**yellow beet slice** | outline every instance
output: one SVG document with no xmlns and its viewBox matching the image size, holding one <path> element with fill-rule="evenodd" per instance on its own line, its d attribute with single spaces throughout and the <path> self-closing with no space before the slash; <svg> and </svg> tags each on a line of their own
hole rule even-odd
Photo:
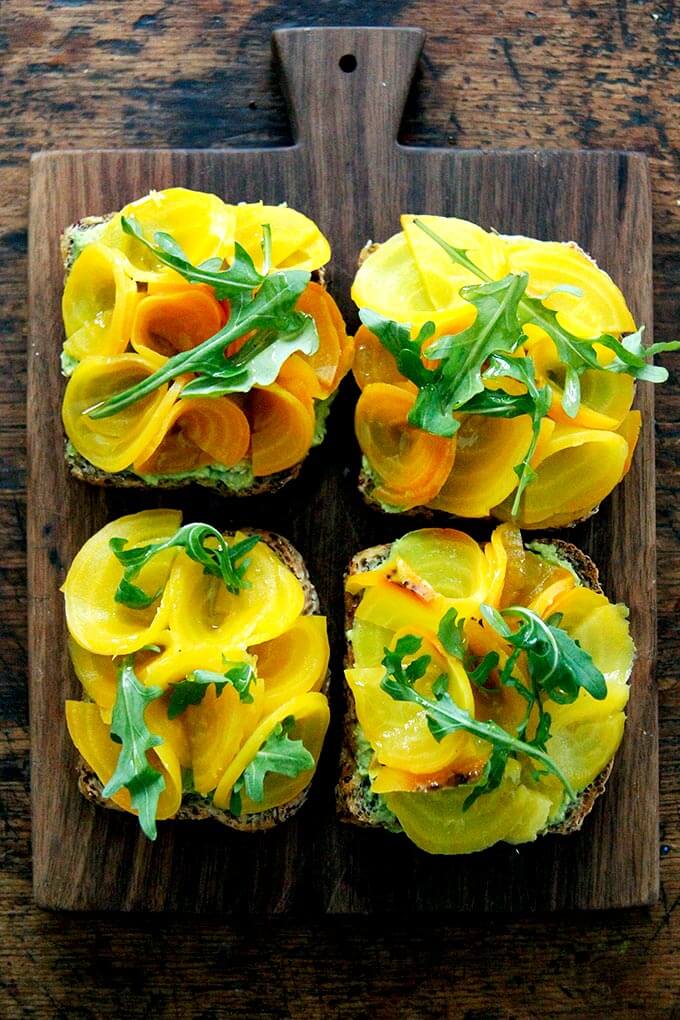
<svg viewBox="0 0 680 1020">
<path fill-rule="evenodd" d="M 440 596 L 428 601 L 421 598 L 406 588 L 387 582 L 369 588 L 365 591 L 355 613 L 355 621 L 369 623 L 393 632 L 404 629 L 410 625 L 417 627 L 421 632 L 436 634 L 440 619 L 449 607 L 447 601 Z"/>
<path fill-rule="evenodd" d="M 270 206 L 259 202 L 236 206 L 236 239 L 247 251 L 258 269 L 262 269 L 263 259 L 262 243 L 263 225 L 267 224 L 271 227 L 272 259 L 273 268 L 281 267 L 284 263 L 288 267 L 313 270 L 325 265 L 330 260 L 330 247 L 327 240 L 313 221 L 301 213 L 284 205 Z"/>
<path fill-rule="evenodd" d="M 397 368 L 395 359 L 381 343 L 374 333 L 365 326 L 361 325 L 355 336 L 356 350 L 353 367 L 353 374 L 359 388 L 363 390 L 368 384 L 381 382 L 400 387 L 412 393 L 416 393 L 417 387 L 402 375 Z"/>
<path fill-rule="evenodd" d="M 138 303 L 132 324 L 131 343 L 136 352 L 143 354 L 150 350 L 165 357 L 170 357 L 178 353 L 192 349 L 218 332 L 226 320 L 223 307 L 215 298 L 211 289 L 200 285 L 162 291 L 146 296 Z"/>
<path fill-rule="evenodd" d="M 414 223 L 415 216 L 411 214 L 401 215 L 401 223 L 407 243 L 433 307 L 437 309 L 455 309 L 467 303 L 459 294 L 462 287 L 481 283 L 475 274 L 451 259 L 444 249 Z M 471 261 L 493 279 L 501 279 L 509 270 L 505 243 L 499 236 L 488 232 L 474 223 L 453 217 L 424 215 L 416 217 L 452 247 L 465 250 Z"/>
<path fill-rule="evenodd" d="M 330 715 L 326 697 L 318 692 L 309 692 L 286 702 L 260 722 L 226 770 L 214 794 L 213 801 L 216 807 L 224 808 L 228 807 L 233 786 L 277 725 L 291 715 L 295 721 L 289 735 L 292 740 L 301 740 L 314 759 L 314 766 L 295 777 L 269 773 L 264 780 L 264 800 L 260 803 L 251 802 L 246 795 L 242 797 L 242 814 L 260 813 L 293 801 L 310 782 L 315 770 L 328 726 Z"/>
<path fill-rule="evenodd" d="M 526 487 L 517 520 L 521 527 L 534 529 L 546 526 L 553 527 L 563 526 L 588 514 L 611 492 L 621 479 L 628 455 L 628 444 L 623 437 L 614 432 L 556 425 L 553 435 L 535 469 L 538 476 Z M 493 510 L 500 519 L 508 519 L 511 514 L 511 501 L 510 497 Z"/>
<path fill-rule="evenodd" d="M 92 703 L 67 700 L 65 708 L 68 731 L 76 748 L 87 764 L 96 774 L 104 787 L 116 769 L 121 746 L 111 739 L 108 725 L 102 721 L 97 706 Z M 180 765 L 174 752 L 168 744 L 162 744 L 147 753 L 150 763 L 164 775 L 165 788 L 160 795 L 156 817 L 160 820 L 172 817 L 176 814 L 181 804 L 182 788 Z M 126 811 L 137 814 L 131 807 L 129 792 L 123 788 L 109 799 Z"/>
<path fill-rule="evenodd" d="M 326 679 L 330 651 L 328 642 L 326 618 L 321 616 L 300 616 L 285 633 L 270 641 L 250 647 L 249 651 L 257 659 L 257 673 L 264 683 L 264 703 L 263 714 L 268 715 L 281 704 L 300 694 L 320 689 Z"/>
<path fill-rule="evenodd" d="M 565 371 L 552 340 L 535 327 L 527 324 L 527 332 L 539 338 L 527 345 L 527 352 L 534 361 L 537 378 L 541 384 L 548 381 L 553 392 L 552 404 L 549 413 L 551 418 L 563 424 L 598 429 L 616 429 L 630 409 L 635 395 L 635 383 L 633 378 L 626 374 L 588 369 L 580 376 L 581 404 L 576 417 L 570 418 L 562 408 L 563 387 Z M 599 359 L 603 365 L 613 360 L 614 353 L 602 347 L 599 352 Z"/>
<path fill-rule="evenodd" d="M 400 387 L 382 383 L 371 383 L 364 388 L 355 408 L 355 431 L 360 446 L 378 480 L 373 495 L 380 502 L 404 509 L 427 503 L 436 496 L 453 467 L 456 447 L 455 439 L 433 435 L 409 424 L 408 415 L 416 401 L 414 395 Z"/>
<path fill-rule="evenodd" d="M 134 354 L 124 354 L 112 358 L 89 357 L 78 365 L 67 384 L 62 407 L 62 419 L 66 433 L 76 450 L 92 464 L 110 473 L 116 473 L 128 468 L 156 436 L 162 433 L 162 427 L 181 390 L 181 383 L 167 384 L 111 417 L 96 419 L 90 418 L 85 412 L 103 400 L 145 379 L 163 362 L 161 358 L 156 364 L 149 358 Z"/>
<path fill-rule="evenodd" d="M 463 615 L 470 615 L 486 597 L 489 587 L 489 576 L 488 563 L 480 546 L 465 533 L 452 529 L 426 528 L 408 533 L 392 545 L 392 557 L 402 557 L 416 574 L 430 585 Z"/>
<path fill-rule="evenodd" d="M 188 645 L 183 649 L 175 636 L 169 631 L 164 631 L 156 639 L 155 644 L 161 646 L 161 652 L 157 654 L 138 654 L 135 658 L 135 670 L 139 679 L 147 685 L 160 687 L 165 690 L 169 685 L 182 681 L 194 670 L 203 669 L 224 674 L 225 668 L 224 659 L 239 661 L 243 658 L 243 653 L 238 649 L 226 649 L 210 643 Z"/>
<path fill-rule="evenodd" d="M 546 307 L 558 312 L 558 319 L 565 328 L 582 338 L 593 338 L 605 333 L 618 335 L 635 330 L 635 323 L 621 292 L 605 271 L 598 268 L 593 260 L 573 244 L 541 241 L 522 237 L 505 237 L 509 269 L 514 272 L 529 272 L 527 295 L 543 299 Z M 581 291 L 581 295 L 559 291 L 544 298 L 552 289 L 566 285 L 572 286 Z"/>
<path fill-rule="evenodd" d="M 383 667 L 347 669 L 345 675 L 354 698 L 358 720 L 380 763 L 415 774 L 436 772 L 460 762 L 460 771 L 465 771 L 468 763 L 479 758 L 478 743 L 468 734 L 462 731 L 447 735 L 441 742 L 437 742 L 429 730 L 424 710 L 412 702 L 396 701 L 379 687 L 386 673 Z M 445 671 L 449 678 L 449 693 L 457 704 L 474 715 L 474 701 L 468 677 L 459 661 L 445 656 L 435 641 L 424 638 L 418 654 L 430 654 L 433 658 L 426 675 L 415 683 L 416 689 L 426 697 L 432 698 L 432 685 L 440 674 Z M 418 630 L 410 627 L 410 634 Z"/>
<path fill-rule="evenodd" d="M 189 471 L 207 464 L 216 464 L 229 468 L 241 461 L 247 454 L 250 443 L 250 428 L 247 418 L 235 400 L 227 396 L 214 398 L 202 397 L 178 399 L 168 411 L 164 420 L 158 423 L 158 429 L 135 459 L 134 468 L 138 474 L 171 474 Z"/>
<path fill-rule="evenodd" d="M 303 460 L 310 448 L 314 433 L 314 416 L 301 400 L 292 393 L 277 384 L 273 384 L 265 388 L 255 388 L 250 393 L 247 408 L 252 430 L 251 452 L 253 473 L 255 477 L 265 476 L 289 469 Z"/>
<path fill-rule="evenodd" d="M 561 769 L 576 791 L 584 790 L 597 776 L 614 756 L 622 740 L 625 722 L 625 715 L 623 711 L 615 711 L 605 718 L 587 719 L 564 725 L 555 725 L 546 746 L 547 752 Z"/>
<path fill-rule="evenodd" d="M 233 760 L 245 738 L 255 729 L 262 715 L 264 700 L 264 685 L 259 681 L 249 685 L 253 703 L 242 702 L 233 686 L 226 686 L 218 697 L 213 686 L 209 687 L 200 704 L 188 707 L 184 713 L 190 746 L 194 788 L 203 796 L 215 789 L 229 764 Z"/>
<path fill-rule="evenodd" d="M 69 635 L 67 640 L 68 650 L 75 673 L 88 697 L 97 705 L 104 721 L 110 723 L 113 706 L 115 702 L 117 687 L 117 669 L 113 658 L 108 655 L 97 655 L 82 647 Z"/>
<path fill-rule="evenodd" d="M 63 586 L 67 625 L 73 639 L 86 650 L 101 655 L 124 655 L 135 651 L 145 645 L 154 643 L 167 624 L 169 608 L 165 595 L 146 609 L 132 609 L 114 601 L 114 594 L 123 574 L 122 567 L 109 547 L 109 540 L 114 537 L 127 539 L 129 549 L 167 539 L 177 531 L 181 522 L 181 513 L 170 510 L 150 510 L 117 519 L 95 533 L 81 548 L 72 562 Z M 169 549 L 154 556 L 138 575 L 135 583 L 149 594 L 165 587 L 177 549 Z"/>
<path fill-rule="evenodd" d="M 222 650 L 260 643 L 276 638 L 290 627 L 303 610 L 304 594 L 301 584 L 292 572 L 264 542 L 259 542 L 248 554 L 249 565 L 244 576 L 249 585 L 236 594 L 230 593 L 220 579 L 205 574 L 201 565 L 191 560 L 182 551 L 176 558 L 164 597 L 169 607 L 169 626 L 181 648 L 212 645 Z M 230 545 L 243 539 L 244 535 L 238 532 L 234 538 L 226 538 Z"/>
<path fill-rule="evenodd" d="M 420 848 L 432 854 L 459 854 L 480 851 L 504 839 L 517 825 L 517 792 L 519 788 L 519 765 L 509 760 L 503 782 L 498 789 L 478 798 L 467 812 L 463 812 L 463 805 L 473 786 L 469 785 L 425 793 L 385 793 L 384 798 L 389 809 L 395 814 L 408 837 Z M 520 794 L 521 802 L 525 797 Z"/>
<path fill-rule="evenodd" d="M 136 283 L 129 274 L 127 261 L 120 253 L 99 243 L 92 243 L 85 248 L 75 261 L 67 277 L 62 298 L 62 312 L 66 336 L 64 349 L 70 356 L 79 360 L 91 355 L 109 356 L 124 352 L 130 339 L 133 318 L 139 299 Z"/>
<path fill-rule="evenodd" d="M 389 647 L 394 631 L 388 628 L 380 626 L 363 619 L 355 618 L 352 625 L 351 634 L 352 650 L 356 667 L 376 667 L 380 665 L 385 653 L 385 649 Z"/>
<path fill-rule="evenodd" d="M 531 442 L 532 424 L 528 415 L 505 419 L 497 419 L 480 415 L 463 415 L 456 437 L 456 457 L 451 473 L 429 506 L 462 517 L 476 518 L 488 516 L 493 508 L 517 488 L 518 480 L 514 467 L 522 461 Z"/>
<path fill-rule="evenodd" d="M 360 308 L 369 308 L 387 317 L 401 322 L 420 323 L 432 319 L 436 321 L 434 305 L 430 299 L 404 233 L 398 233 L 385 242 L 365 259 L 356 274 L 351 291 L 352 300 Z"/>
<path fill-rule="evenodd" d="M 232 258 L 236 218 L 235 207 L 227 205 L 216 195 L 182 188 L 170 188 L 160 191 L 155 191 L 127 205 L 108 222 L 101 239 L 104 243 L 121 251 L 127 258 L 135 279 L 142 281 L 154 281 L 161 278 L 180 279 L 177 273 L 160 263 L 146 247 L 133 237 L 122 232 L 121 217 L 134 218 L 141 226 L 146 239 L 154 244 L 154 234 L 158 231 L 169 233 L 184 251 L 189 261 L 195 266 L 210 258 Z"/>
</svg>

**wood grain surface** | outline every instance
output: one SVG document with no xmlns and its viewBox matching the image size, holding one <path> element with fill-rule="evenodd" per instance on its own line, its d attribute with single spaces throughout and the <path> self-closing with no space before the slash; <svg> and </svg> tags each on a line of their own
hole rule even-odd
<svg viewBox="0 0 680 1020">
<path fill-rule="evenodd" d="M 279 30 L 275 41 L 292 107 L 296 144 L 280 149 L 41 153 L 33 161 L 29 231 L 28 523 L 29 631 L 34 884 L 37 903 L 53 908 L 223 911 L 227 913 L 369 913 L 391 911 L 497 911 L 619 907 L 652 903 L 658 896 L 658 778 L 656 692 L 652 679 L 655 638 L 655 540 L 652 386 L 638 388 L 645 426 L 633 469 L 597 516 L 568 537 L 595 557 L 610 597 L 629 605 L 638 655 L 632 681 L 626 735 L 607 794 L 579 834 L 452 860 L 428 857 L 403 838 L 341 826 L 335 817 L 333 789 L 342 719 L 342 574 L 352 554 L 414 528 L 418 521 L 381 515 L 363 505 L 357 493 L 358 456 L 351 421 L 356 391 L 349 380 L 331 420 L 330 435 L 304 467 L 302 480 L 273 497 L 225 501 L 193 488 L 162 494 L 163 505 L 183 507 L 185 520 L 209 520 L 223 529 L 257 524 L 286 534 L 303 554 L 330 622 L 335 677 L 331 734 L 309 807 L 275 833 L 235 835 L 212 823 L 163 824 L 157 844 L 150 846 L 135 821 L 84 803 L 74 781 L 77 756 L 60 718 L 65 697 L 78 697 L 80 688 L 68 664 L 60 587 L 73 556 L 91 534 L 119 514 L 160 502 L 154 493 L 114 493 L 70 479 L 55 453 L 63 439 L 59 416 L 63 389 L 58 357 L 62 335 L 59 237 L 64 226 L 89 214 L 116 210 L 137 196 L 175 184 L 242 200 L 286 201 L 313 217 L 333 243 L 329 281 L 354 328 L 349 291 L 358 253 L 368 237 L 384 239 L 397 229 L 400 211 L 455 214 L 504 231 L 555 240 L 575 240 L 606 267 L 631 300 L 634 317 L 651 328 L 651 208 L 646 159 L 639 155 L 582 152 L 502 153 L 407 147 L 397 144 L 397 130 L 423 33 L 401 28 Z M 241 877 L 237 887 L 222 880 L 235 870 Z"/>
<path fill-rule="evenodd" d="M 286 144 L 291 139 L 269 57 L 268 34 L 282 20 L 278 4 L 197 2 L 121 4 L 4 1 L 0 16 L 2 226 L 0 275 L 3 333 L 2 605 L 3 653 L 1 764 L 0 1004 L 7 1017 L 196 1016 L 482 1017 L 678 1015 L 679 789 L 680 696 L 677 689 L 678 520 L 677 356 L 667 358 L 673 377 L 657 394 L 659 650 L 658 680 L 661 717 L 661 903 L 652 909 L 538 919 L 400 919 L 312 924 L 295 921 L 226 925 L 211 919 L 54 916 L 31 907 L 25 685 L 23 321 L 25 301 L 22 277 L 26 245 L 27 154 L 39 148 L 69 146 Z M 381 23 L 421 24 L 430 34 L 401 130 L 403 142 L 494 146 L 605 146 L 637 149 L 650 155 L 653 174 L 656 338 L 672 339 L 676 327 L 678 267 L 678 33 L 673 4 L 621 3 L 508 5 L 431 3 L 291 4 L 285 16 L 296 24 Z"/>
</svg>

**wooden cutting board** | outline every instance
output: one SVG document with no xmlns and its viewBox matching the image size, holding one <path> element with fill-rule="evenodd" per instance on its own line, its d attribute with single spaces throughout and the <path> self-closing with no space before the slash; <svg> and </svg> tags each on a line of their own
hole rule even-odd
<svg viewBox="0 0 680 1020">
<path fill-rule="evenodd" d="M 29 474 L 29 597 L 34 891 L 39 905 L 74 910 L 173 910 L 229 913 L 292 912 L 310 914 L 427 911 L 537 911 L 651 904 L 658 896 L 658 783 L 656 695 L 653 677 L 655 642 L 655 537 L 653 397 L 650 385 L 638 388 L 645 425 L 632 470 L 595 518 L 568 534 L 600 564 L 608 596 L 628 603 L 638 650 L 626 734 L 609 787 L 579 835 L 545 838 L 522 848 L 499 847 L 464 859 L 427 857 L 403 838 L 341 826 L 334 818 L 333 787 L 337 774 L 342 678 L 342 572 L 353 551 L 394 537 L 417 524 L 365 509 L 355 492 L 358 456 L 352 429 L 353 383 L 347 380 L 331 417 L 328 439 L 310 457 L 300 480 L 271 498 L 226 501 L 196 487 L 166 494 L 100 490 L 68 478 L 62 458 L 60 350 L 62 341 L 59 236 L 64 226 L 88 214 L 106 213 L 153 189 L 178 185 L 215 192 L 229 200 L 286 201 L 314 217 L 333 243 L 331 289 L 354 325 L 349 290 L 358 251 L 368 238 L 383 240 L 398 230 L 400 211 L 458 215 L 505 232 L 576 241 L 593 254 L 624 289 L 637 320 L 652 325 L 650 188 L 644 156 L 614 152 L 463 151 L 404 147 L 396 142 L 399 121 L 424 38 L 418 29 L 290 29 L 275 33 L 274 41 L 288 95 L 296 140 L 291 147 L 254 150 L 53 152 L 37 154 L 32 161 L 30 221 Z M 140 837 L 136 820 L 91 806 L 76 790 L 75 757 L 63 721 L 63 699 L 80 695 L 68 662 L 60 586 L 71 559 L 85 539 L 109 519 L 155 505 L 179 506 L 187 519 L 207 520 L 224 528 L 248 524 L 280 530 L 302 550 L 332 623 L 334 722 L 310 800 L 297 818 L 269 834 L 241 835 L 208 822 L 162 824 L 156 845 Z M 472 533 L 488 536 L 488 524 L 477 524 Z"/>
</svg>

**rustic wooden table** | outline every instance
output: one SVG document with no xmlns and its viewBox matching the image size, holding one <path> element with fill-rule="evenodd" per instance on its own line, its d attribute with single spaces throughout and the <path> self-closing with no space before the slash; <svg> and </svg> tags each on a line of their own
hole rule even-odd
<svg viewBox="0 0 680 1020">
<path fill-rule="evenodd" d="M 314 925 L 268 920 L 235 927 L 211 919 L 52 915 L 36 910 L 31 901 L 24 561 L 25 463 L 24 354 L 27 160 L 31 151 L 49 147 L 209 146 L 285 143 L 290 137 L 271 66 L 269 35 L 280 24 L 386 23 L 420 25 L 429 33 L 419 79 L 401 132 L 406 142 L 474 147 L 617 147 L 644 151 L 651 157 L 654 189 L 656 338 L 678 336 L 680 161 L 680 35 L 673 0 L 536 1 L 532 6 L 476 0 L 457 4 L 297 0 L 284 6 L 259 0 L 139 0 L 125 3 L 108 0 L 3 0 L 0 10 L 0 319 L 1 327 L 0 620 L 2 676 L 0 699 L 0 1016 L 11 1018 L 177 1017 L 228 1018 L 472 1018 L 680 1016 L 680 764 L 680 688 L 675 680 L 680 641 L 676 615 L 680 601 L 680 451 L 678 379 L 680 356 L 667 358 L 672 380 L 657 393 L 659 682 L 661 731 L 661 902 L 650 910 L 530 919 L 472 919 L 334 920 Z"/>
</svg>

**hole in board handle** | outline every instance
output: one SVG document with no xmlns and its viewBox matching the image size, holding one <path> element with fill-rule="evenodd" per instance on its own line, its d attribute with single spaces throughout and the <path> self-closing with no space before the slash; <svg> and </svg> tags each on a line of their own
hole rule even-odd
<svg viewBox="0 0 680 1020">
<path fill-rule="evenodd" d="M 352 54 L 346 54 L 341 56 L 338 63 L 341 70 L 346 73 L 351 73 L 357 68 L 357 58 Z"/>
</svg>

